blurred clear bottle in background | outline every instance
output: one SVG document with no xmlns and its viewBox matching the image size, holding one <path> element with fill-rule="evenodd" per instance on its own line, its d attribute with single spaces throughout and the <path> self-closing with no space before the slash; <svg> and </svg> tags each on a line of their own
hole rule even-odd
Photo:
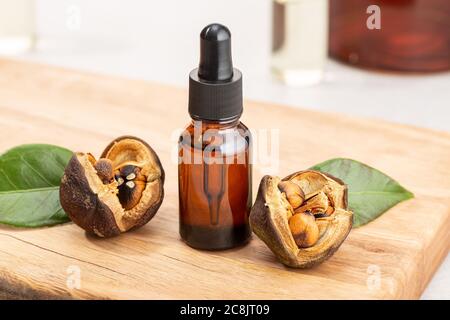
<svg viewBox="0 0 450 320">
<path fill-rule="evenodd" d="M 0 0 L 0 54 L 5 54 L 5 55 L 22 53 L 32 49 L 35 41 L 35 15 L 34 0 Z"/>
<path fill-rule="evenodd" d="M 273 36 L 272 69 L 275 75 L 288 85 L 297 86 L 311 85 L 319 82 L 322 78 L 327 58 L 328 44 L 328 0 L 273 0 Z"/>
</svg>

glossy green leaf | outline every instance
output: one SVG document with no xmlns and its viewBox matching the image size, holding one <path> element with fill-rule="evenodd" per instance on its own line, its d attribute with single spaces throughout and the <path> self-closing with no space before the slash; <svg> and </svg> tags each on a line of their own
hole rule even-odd
<svg viewBox="0 0 450 320">
<path fill-rule="evenodd" d="M 73 153 L 66 149 L 50 145 L 36 144 L 34 145 L 23 145 L 12 149 L 0 156 L 0 223 L 21 227 L 37 227 L 53 225 L 70 221 L 61 207 L 59 200 L 59 185 L 65 168 Z"/>
<path fill-rule="evenodd" d="M 380 171 L 355 160 L 338 158 L 329 160 L 312 167 L 311 169 L 330 174 L 342 180 L 348 185 L 349 194 L 349 207 L 354 213 L 354 228 L 363 225 L 375 219 L 397 204 L 403 201 L 414 197 L 414 195 L 403 187 L 396 181 Z"/>
</svg>

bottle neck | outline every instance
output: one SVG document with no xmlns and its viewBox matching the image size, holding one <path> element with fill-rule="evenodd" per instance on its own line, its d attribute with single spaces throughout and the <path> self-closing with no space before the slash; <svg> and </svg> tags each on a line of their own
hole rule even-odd
<svg viewBox="0 0 450 320">
<path fill-rule="evenodd" d="M 240 117 L 236 117 L 228 120 L 206 120 L 192 119 L 191 122 L 194 127 L 200 127 L 200 126 L 204 129 L 226 129 L 235 127 L 239 125 L 240 121 Z"/>
</svg>

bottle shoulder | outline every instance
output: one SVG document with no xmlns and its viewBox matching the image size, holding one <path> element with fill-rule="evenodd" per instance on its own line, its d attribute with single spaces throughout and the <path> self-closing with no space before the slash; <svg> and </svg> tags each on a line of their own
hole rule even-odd
<svg viewBox="0 0 450 320">
<path fill-rule="evenodd" d="M 238 121 L 232 125 L 222 124 L 204 124 L 197 122 L 188 124 L 187 126 L 180 135 L 179 142 L 180 146 L 184 145 L 185 146 L 197 149 L 201 148 L 204 149 L 215 145 L 216 150 L 229 154 L 233 150 L 239 152 L 249 148 L 251 144 L 251 135 L 250 131 L 246 125 L 239 121 Z"/>
<path fill-rule="evenodd" d="M 237 121 L 233 123 L 223 123 L 225 124 L 217 123 L 211 123 L 199 121 L 192 121 L 185 127 L 182 133 L 192 133 L 196 130 L 202 133 L 209 130 L 216 130 L 219 132 L 230 132 L 238 130 L 245 133 L 250 131 L 248 127 L 241 121 Z"/>
<path fill-rule="evenodd" d="M 239 130 L 247 134 L 251 137 L 251 133 L 249 128 L 242 122 L 239 122 L 238 127 L 237 125 L 238 130 Z"/>
</svg>

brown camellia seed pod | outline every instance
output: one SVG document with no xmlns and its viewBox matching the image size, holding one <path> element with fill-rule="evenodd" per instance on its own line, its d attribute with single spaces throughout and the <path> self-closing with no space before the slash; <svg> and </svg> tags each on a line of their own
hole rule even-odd
<svg viewBox="0 0 450 320">
<path fill-rule="evenodd" d="M 250 213 L 249 221 L 253 231 L 271 250 L 282 263 L 288 266 L 296 268 L 309 268 L 321 263 L 333 255 L 346 238 L 352 227 L 353 213 L 348 210 L 348 195 L 347 186 L 339 179 L 317 171 L 307 170 L 292 174 L 282 180 L 278 177 L 272 176 L 265 176 L 261 181 L 256 200 Z M 304 195 L 304 202 L 301 206 L 294 210 L 288 199 L 280 188 L 280 182 L 293 182 L 300 187 Z"/>
<path fill-rule="evenodd" d="M 158 156 L 150 146 L 139 138 L 128 136 L 116 138 L 103 152 L 98 161 L 90 153 L 74 153 L 65 170 L 60 187 L 60 199 L 62 207 L 74 223 L 90 233 L 102 237 L 111 237 L 144 225 L 151 220 L 158 210 L 163 200 L 164 194 L 163 186 L 165 174 Z"/>
</svg>

